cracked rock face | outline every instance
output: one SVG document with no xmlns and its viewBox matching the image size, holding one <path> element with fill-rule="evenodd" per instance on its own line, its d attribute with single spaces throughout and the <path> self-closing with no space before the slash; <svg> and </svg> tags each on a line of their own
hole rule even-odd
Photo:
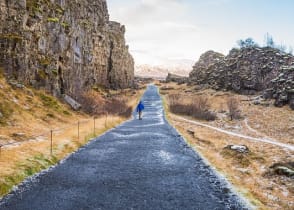
<svg viewBox="0 0 294 210">
<path fill-rule="evenodd" d="M 218 90 L 232 90 L 241 94 L 254 94 L 263 92 L 265 98 L 272 98 L 276 99 L 275 105 L 280 106 L 288 104 L 294 109 L 294 77 L 293 73 L 294 59 L 292 55 L 283 53 L 279 50 L 267 47 L 263 48 L 255 47 L 247 47 L 249 48 L 236 49 L 232 49 L 227 56 L 211 51 L 204 53 L 200 58 L 198 62 L 194 65 L 193 70 L 189 75 L 190 83 L 205 86 Z"/>
<path fill-rule="evenodd" d="M 43 88 L 57 96 L 64 94 L 75 96 L 81 91 L 88 89 L 96 85 L 100 85 L 112 88 L 126 88 L 133 85 L 134 75 L 134 62 L 132 57 L 129 52 L 124 39 L 125 27 L 116 22 L 109 21 L 107 5 L 105 0 L 16 0 L 0 0 L 0 65 L 4 66 L 6 76 L 10 79 L 16 80 L 22 83 L 31 85 L 37 88 Z"/>
</svg>

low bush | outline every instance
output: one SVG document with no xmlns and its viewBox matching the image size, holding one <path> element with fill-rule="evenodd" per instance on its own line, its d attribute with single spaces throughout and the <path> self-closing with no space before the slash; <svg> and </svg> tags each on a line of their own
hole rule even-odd
<svg viewBox="0 0 294 210">
<path fill-rule="evenodd" d="M 169 98 L 169 107 L 170 111 L 176 114 L 188 115 L 189 116 L 199 119 L 203 120 L 212 121 L 216 119 L 216 114 L 209 110 L 210 106 L 206 97 L 200 96 L 194 97 L 190 99 L 186 100 L 178 94 L 174 95 L 170 95 Z"/>
<path fill-rule="evenodd" d="M 104 100 L 98 92 L 94 91 L 89 91 L 81 94 L 80 93 L 79 102 L 81 103 L 82 107 L 82 111 L 87 112 L 85 113 L 99 115 L 103 114 L 102 109 L 103 103 L 104 105 Z"/>
<path fill-rule="evenodd" d="M 124 117 L 130 117 L 133 109 L 127 105 L 126 100 L 123 98 L 114 97 L 110 98 L 103 98 L 100 93 L 97 92 L 93 90 L 85 92 L 80 96 L 80 97 L 83 111 L 89 114 L 96 115 L 96 116 L 108 114 L 117 115 Z"/>
<path fill-rule="evenodd" d="M 239 108 L 239 102 L 236 98 L 232 97 L 231 97 L 227 99 L 227 105 L 229 113 L 229 116 L 231 120 L 235 119 L 239 119 L 243 118 L 241 116 L 241 112 Z"/>
</svg>

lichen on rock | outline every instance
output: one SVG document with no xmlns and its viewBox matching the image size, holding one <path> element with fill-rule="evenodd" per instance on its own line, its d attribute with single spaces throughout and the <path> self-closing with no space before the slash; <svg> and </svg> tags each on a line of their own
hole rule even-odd
<svg viewBox="0 0 294 210">
<path fill-rule="evenodd" d="M 80 92 L 89 89 L 95 85 L 102 85 L 106 87 L 116 88 L 126 88 L 132 86 L 134 78 L 134 61 L 128 50 L 124 37 L 125 27 L 118 23 L 110 21 L 106 1 L 104 0 L 82 0 L 78 1 L 66 0 L 12 0 L 10 1 L 0 0 L 0 20 L 2 24 L 0 26 L 0 65 L 4 67 L 6 76 L 10 79 L 16 80 L 26 85 L 31 85 L 37 88 L 42 88 L 50 92 L 57 97 L 65 93 L 74 97 Z"/>
<path fill-rule="evenodd" d="M 232 90 L 241 94 L 263 94 L 265 98 L 272 98 L 276 99 L 275 106 L 282 106 L 286 104 L 290 104 L 291 108 L 294 109 L 294 73 L 293 69 L 294 63 L 294 57 L 290 54 L 284 53 L 277 49 L 266 47 L 262 48 L 258 47 L 245 47 L 247 48 L 236 49 L 232 49 L 227 56 L 211 51 L 205 52 L 194 66 L 192 71 L 189 76 L 190 83 L 204 86 L 219 90 Z"/>
</svg>

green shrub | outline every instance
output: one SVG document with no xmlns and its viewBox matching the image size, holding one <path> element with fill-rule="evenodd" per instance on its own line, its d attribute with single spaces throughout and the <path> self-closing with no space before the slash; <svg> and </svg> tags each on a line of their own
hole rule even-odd
<svg viewBox="0 0 294 210">
<path fill-rule="evenodd" d="M 194 97 L 190 102 L 184 103 L 184 99 L 178 94 L 174 95 L 170 95 L 169 98 L 169 109 L 172 113 L 185 115 L 193 117 L 198 119 L 203 120 L 211 121 L 216 120 L 216 114 L 213 112 L 209 110 L 210 106 L 206 97 L 198 96 L 200 97 Z"/>
<path fill-rule="evenodd" d="M 55 110 L 60 110 L 61 108 L 61 107 L 58 103 L 58 102 L 55 98 L 51 96 L 47 96 L 47 95 L 41 93 L 40 96 L 39 94 L 41 100 L 42 100 L 43 105 L 49 108 L 51 108 Z"/>
<path fill-rule="evenodd" d="M 59 22 L 59 18 L 55 17 L 53 18 L 47 18 L 47 21 L 50 22 L 58 23 Z"/>
</svg>

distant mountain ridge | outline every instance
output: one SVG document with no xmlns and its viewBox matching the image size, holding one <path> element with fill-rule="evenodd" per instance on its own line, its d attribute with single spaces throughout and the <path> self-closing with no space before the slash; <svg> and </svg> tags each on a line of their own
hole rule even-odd
<svg viewBox="0 0 294 210">
<path fill-rule="evenodd" d="M 188 60 L 184 60 L 181 62 L 177 62 L 166 64 L 154 66 L 150 65 L 136 65 L 135 68 L 135 76 L 143 77 L 160 78 L 165 78 L 167 77 L 169 73 L 181 76 L 187 77 L 191 71 L 193 65 L 193 61 Z"/>
</svg>

